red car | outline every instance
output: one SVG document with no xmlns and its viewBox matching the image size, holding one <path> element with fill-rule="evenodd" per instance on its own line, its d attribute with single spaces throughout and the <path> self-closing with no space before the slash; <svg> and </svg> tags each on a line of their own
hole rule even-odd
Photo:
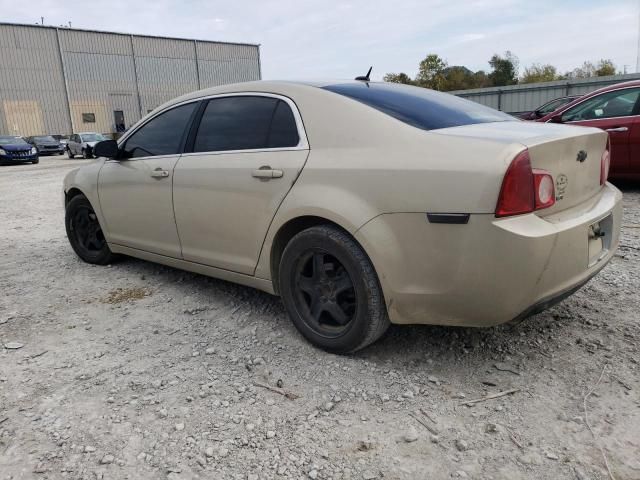
<svg viewBox="0 0 640 480">
<path fill-rule="evenodd" d="M 609 132 L 611 148 L 611 163 L 609 177 L 616 179 L 640 180 L 640 80 L 615 84 L 605 87 L 585 95 L 554 111 L 537 120 L 539 122 L 547 122 L 596 127 Z"/>
</svg>

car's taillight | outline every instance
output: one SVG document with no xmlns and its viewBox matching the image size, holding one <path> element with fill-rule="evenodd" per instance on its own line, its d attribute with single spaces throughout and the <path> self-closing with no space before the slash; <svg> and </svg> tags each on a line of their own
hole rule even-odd
<svg viewBox="0 0 640 480">
<path fill-rule="evenodd" d="M 515 157 L 504 176 L 495 212 L 496 217 L 502 217 L 528 213 L 555 205 L 555 195 L 553 178 L 547 171 L 537 169 L 532 171 L 528 149 L 524 150 Z"/>
<path fill-rule="evenodd" d="M 551 207 L 555 202 L 555 194 L 553 178 L 549 173 L 543 170 L 534 169 L 533 171 L 535 187 L 535 210 Z"/>
<path fill-rule="evenodd" d="M 601 158 L 600 181 L 600 185 L 604 185 L 607 180 L 609 172 L 610 166 L 611 157 L 610 152 L 610 141 L 608 138 L 606 146 Z"/>
</svg>

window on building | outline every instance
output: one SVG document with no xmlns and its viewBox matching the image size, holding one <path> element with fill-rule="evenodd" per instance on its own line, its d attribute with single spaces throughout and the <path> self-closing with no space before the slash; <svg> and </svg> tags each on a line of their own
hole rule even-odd
<svg viewBox="0 0 640 480">
<path fill-rule="evenodd" d="M 95 113 L 82 113 L 82 119 L 83 123 L 95 123 Z"/>
</svg>

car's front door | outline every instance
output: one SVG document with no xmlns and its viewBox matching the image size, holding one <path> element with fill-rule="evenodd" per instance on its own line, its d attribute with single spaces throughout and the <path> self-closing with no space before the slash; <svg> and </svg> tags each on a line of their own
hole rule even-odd
<svg viewBox="0 0 640 480">
<path fill-rule="evenodd" d="M 68 144 L 68 148 L 71 154 L 74 155 L 76 154 L 78 138 L 78 134 L 72 134 L 70 138 Z"/>
<path fill-rule="evenodd" d="M 119 158 L 105 162 L 99 174 L 98 191 L 102 212 L 105 219 L 108 241 L 117 244 L 166 256 L 180 258 L 181 252 L 173 211 L 172 188 L 174 169 L 198 103 L 193 102 L 169 109 L 152 118 L 121 142 Z"/>
<path fill-rule="evenodd" d="M 629 172 L 631 151 L 630 144 L 631 133 L 638 116 L 638 108 L 640 108 L 640 87 L 609 91 L 590 98 L 570 108 L 562 114 L 562 120 L 565 124 L 588 126 L 600 128 L 608 132 L 611 144 L 611 174 L 614 175 L 618 173 L 623 174 Z"/>
<path fill-rule="evenodd" d="M 189 142 L 175 169 L 174 184 L 174 206 L 184 259 L 244 274 L 253 274 L 267 230 L 280 204 L 299 175 L 308 155 L 308 144 L 296 106 L 289 99 L 268 95 L 251 94 L 216 97 L 209 100 L 204 110 L 198 128 L 194 129 Z"/>
</svg>

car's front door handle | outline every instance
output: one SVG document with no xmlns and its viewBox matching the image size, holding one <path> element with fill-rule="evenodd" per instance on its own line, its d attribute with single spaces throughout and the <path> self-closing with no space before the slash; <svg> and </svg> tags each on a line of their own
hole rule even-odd
<svg viewBox="0 0 640 480">
<path fill-rule="evenodd" d="M 164 178 L 169 177 L 169 172 L 160 168 L 156 168 L 158 169 L 153 170 L 150 175 L 155 178 Z"/>
<path fill-rule="evenodd" d="M 278 169 L 273 169 L 269 166 L 263 166 L 258 169 L 252 170 L 252 176 L 256 178 L 266 179 L 275 178 L 279 178 L 283 177 L 283 171 Z"/>
<path fill-rule="evenodd" d="M 607 132 L 626 132 L 628 131 L 628 127 L 616 127 L 614 128 L 606 129 Z"/>
</svg>

